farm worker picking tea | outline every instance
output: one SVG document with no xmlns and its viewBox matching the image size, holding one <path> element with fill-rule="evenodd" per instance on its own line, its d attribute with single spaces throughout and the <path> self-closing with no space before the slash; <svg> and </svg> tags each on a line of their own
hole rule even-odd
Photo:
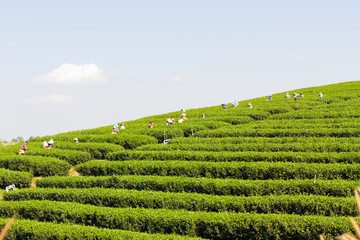
<svg viewBox="0 0 360 240">
<path fill-rule="evenodd" d="M 224 103 L 223 102 L 222 107 L 223 109 L 227 109 L 228 108 L 226 104 Z"/>
<path fill-rule="evenodd" d="M 148 128 L 153 128 L 153 124 L 154 123 L 150 122 Z"/>
<path fill-rule="evenodd" d="M 120 129 L 125 129 L 125 124 L 123 122 L 120 127 Z"/>
<path fill-rule="evenodd" d="M 238 101 L 235 100 L 232 105 L 234 107 L 238 107 L 239 105 Z"/>
<path fill-rule="evenodd" d="M 323 98 L 323 95 L 320 91 L 319 96 L 321 98 Z"/>
<path fill-rule="evenodd" d="M 285 98 L 291 98 L 290 94 L 288 93 L 286 93 Z"/>
<path fill-rule="evenodd" d="M 43 143 L 43 147 L 44 149 L 48 149 L 48 144 L 45 140 Z"/>
<path fill-rule="evenodd" d="M 178 120 L 178 123 L 181 123 L 185 121 L 185 120 L 189 120 L 185 117 L 186 115 L 187 114 L 183 115 L 182 114 L 182 118 Z"/>
<path fill-rule="evenodd" d="M 269 95 L 268 98 L 268 100 L 272 100 L 272 95 Z"/>
<path fill-rule="evenodd" d="M 78 139 L 78 138 L 74 138 L 73 140 L 76 144 L 77 143 L 79 142 Z"/>
<path fill-rule="evenodd" d="M 119 133 L 118 125 L 116 122 L 113 127 L 113 129 L 112 134 L 116 134 Z"/>
<path fill-rule="evenodd" d="M 166 125 L 170 124 L 174 124 L 175 123 L 175 119 L 173 118 L 168 118 L 166 122 Z"/>
<path fill-rule="evenodd" d="M 250 102 L 248 105 L 249 109 L 252 109 L 252 104 Z"/>
<path fill-rule="evenodd" d="M 19 150 L 19 155 L 26 155 L 28 141 L 25 141 L 24 143 Z"/>
<path fill-rule="evenodd" d="M 206 115 L 204 114 L 202 114 L 202 118 L 206 118 Z"/>
<path fill-rule="evenodd" d="M 186 113 L 182 113 L 181 116 L 181 117 L 183 120 L 187 120 L 186 115 Z"/>
<path fill-rule="evenodd" d="M 55 140 L 51 139 L 50 140 L 48 143 L 48 147 L 50 148 L 54 146 L 54 141 Z"/>
</svg>

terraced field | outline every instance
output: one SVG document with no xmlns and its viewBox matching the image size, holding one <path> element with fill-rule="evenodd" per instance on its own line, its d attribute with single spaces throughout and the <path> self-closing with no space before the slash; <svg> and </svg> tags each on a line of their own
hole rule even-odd
<svg viewBox="0 0 360 240">
<path fill-rule="evenodd" d="M 4 224 L 8 218 L 15 214 L 21 219 L 15 222 L 9 234 L 9 239 L 318 239 L 319 233 L 329 240 L 345 232 L 353 232 L 348 216 L 357 216 L 353 190 L 360 185 L 360 81 L 337 84 L 289 91 L 290 94 L 303 92 L 304 96 L 297 101 L 285 98 L 285 93 L 274 94 L 271 102 L 264 97 L 239 102 L 239 107 L 224 109 L 220 106 L 186 110 L 188 121 L 166 125 L 167 118 L 180 118 L 181 111 L 125 122 L 126 129 L 115 135 L 111 134 L 112 126 L 71 132 L 34 139 L 29 143 L 27 156 L 17 156 L 19 145 L 0 147 L 0 188 L 15 183 L 19 190 L 4 193 L 0 206 L 0 224 Z M 55 146 L 51 149 L 42 149 L 41 141 L 55 139 Z M 150 121 L 154 123 L 154 128 L 147 128 Z M 246 107 L 250 101 L 253 109 Z M 73 138 L 78 138 L 79 143 L 74 143 Z M 319 99 L 319 92 L 325 95 Z"/>
</svg>

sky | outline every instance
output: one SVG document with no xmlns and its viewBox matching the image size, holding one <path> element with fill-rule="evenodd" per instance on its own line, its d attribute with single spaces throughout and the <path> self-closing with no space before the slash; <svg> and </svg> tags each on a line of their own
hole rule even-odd
<svg viewBox="0 0 360 240">
<path fill-rule="evenodd" d="M 287 1 L 197 0 L 167 1 L 163 0 L 143 1 L 138 0 L 72 1 L 23 1 L 1 1 L 0 9 L 0 139 L 9 140 L 17 137 L 42 136 L 82 129 L 94 128 L 152 115 L 187 109 L 218 105 L 236 100 L 244 100 L 293 89 L 356 80 L 360 79 L 359 57 L 360 53 L 360 28 L 359 1 L 307 1 Z"/>
</svg>

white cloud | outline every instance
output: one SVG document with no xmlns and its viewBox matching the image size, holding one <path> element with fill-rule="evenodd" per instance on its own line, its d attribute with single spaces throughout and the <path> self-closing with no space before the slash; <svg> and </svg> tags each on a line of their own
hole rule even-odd
<svg viewBox="0 0 360 240">
<path fill-rule="evenodd" d="M 129 72 L 127 75 L 127 77 L 131 78 L 135 76 L 132 72 Z"/>
<path fill-rule="evenodd" d="M 57 104 L 55 103 L 68 104 L 72 103 L 76 100 L 71 96 L 67 95 L 53 95 L 55 94 L 48 96 L 36 96 L 24 99 L 25 103 L 28 104 Z"/>
<path fill-rule="evenodd" d="M 301 55 L 296 54 L 292 54 L 291 56 L 294 60 L 299 61 L 306 61 L 310 59 L 306 56 L 304 55 L 299 54 Z"/>
<path fill-rule="evenodd" d="M 173 76 L 171 79 L 171 81 L 178 83 L 181 83 L 187 81 L 192 80 L 192 77 L 187 77 L 176 75 L 177 76 Z"/>
<path fill-rule="evenodd" d="M 44 75 L 38 77 L 33 80 L 33 83 L 38 84 L 46 84 L 69 85 L 73 85 L 94 84 L 100 84 L 107 83 L 108 81 L 102 69 L 101 69 L 96 65 L 92 63 L 88 64 L 79 65 L 66 63 L 61 65 L 57 68 L 51 72 Z"/>
</svg>

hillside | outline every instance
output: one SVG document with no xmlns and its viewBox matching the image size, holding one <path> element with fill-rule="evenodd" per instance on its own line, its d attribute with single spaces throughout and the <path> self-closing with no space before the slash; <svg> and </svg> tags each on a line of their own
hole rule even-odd
<svg viewBox="0 0 360 240">
<path fill-rule="evenodd" d="M 28 144 L 27 156 L 18 156 L 19 144 L 0 148 L 0 186 L 4 188 L 15 183 L 18 190 L 5 192 L 0 205 L 0 221 L 3 225 L 7 218 L 15 214 L 21 219 L 15 222 L 9 234 L 10 239 L 201 239 L 317 239 L 320 233 L 328 239 L 353 230 L 348 217 L 357 215 L 353 191 L 360 183 L 360 81 L 356 81 L 288 91 L 292 98 L 285 98 L 286 92 L 272 95 L 272 101 L 267 96 L 239 102 L 239 106 L 223 109 L 221 105 L 185 111 L 187 120 L 181 123 L 165 124 L 168 118 L 180 119 L 182 111 L 147 117 L 124 123 L 127 128 L 119 130 L 119 134 L 111 134 L 113 125 L 58 134 L 34 139 Z M 42 149 L 42 141 L 55 140 L 55 146 L 50 149 Z M 304 93 L 298 100 L 294 100 L 294 93 Z M 153 128 L 148 128 L 149 122 L 153 122 Z M 318 97 L 321 91 L 323 98 Z"/>
</svg>

